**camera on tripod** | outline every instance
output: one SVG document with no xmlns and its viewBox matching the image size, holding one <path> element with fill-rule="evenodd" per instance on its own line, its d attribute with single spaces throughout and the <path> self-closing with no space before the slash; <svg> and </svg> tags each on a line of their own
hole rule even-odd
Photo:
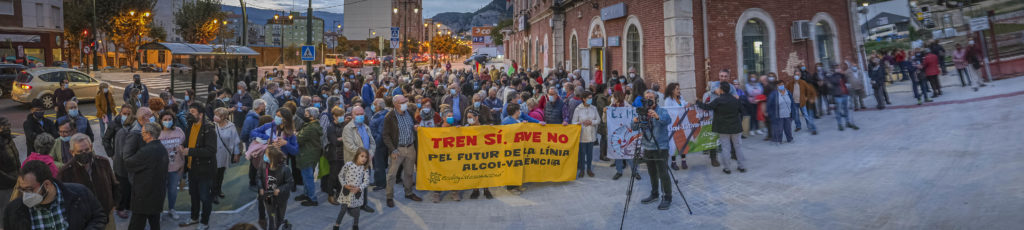
<svg viewBox="0 0 1024 230">
<path fill-rule="evenodd" d="M 651 110 L 655 108 L 655 102 L 652 100 L 646 98 L 642 98 L 641 102 L 641 106 L 636 108 L 637 117 L 636 117 L 639 122 L 641 123 L 645 123 L 650 120 L 650 117 L 648 113 L 650 109 Z"/>
</svg>

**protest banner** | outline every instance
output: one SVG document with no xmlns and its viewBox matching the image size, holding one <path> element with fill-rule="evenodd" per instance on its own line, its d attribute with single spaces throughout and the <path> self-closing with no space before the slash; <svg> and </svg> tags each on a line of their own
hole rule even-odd
<svg viewBox="0 0 1024 230">
<path fill-rule="evenodd" d="M 523 123 L 510 125 L 437 128 L 418 128 L 417 189 L 432 191 L 460 190 L 522 184 L 528 182 L 558 182 L 574 180 L 578 163 L 579 139 L 581 129 L 579 125 L 543 125 L 531 123 Z"/>
<path fill-rule="evenodd" d="M 718 137 L 711 131 L 712 111 L 702 110 L 693 105 L 682 107 L 662 107 L 670 116 L 672 120 L 668 129 L 670 137 L 670 154 L 683 154 L 691 152 L 697 152 L 717 148 Z M 607 114 L 607 123 L 609 136 L 608 147 L 608 157 L 612 159 L 632 159 L 634 154 L 636 144 L 640 142 L 641 137 L 639 131 L 631 129 L 632 121 L 637 115 L 634 107 L 608 107 Z"/>
</svg>

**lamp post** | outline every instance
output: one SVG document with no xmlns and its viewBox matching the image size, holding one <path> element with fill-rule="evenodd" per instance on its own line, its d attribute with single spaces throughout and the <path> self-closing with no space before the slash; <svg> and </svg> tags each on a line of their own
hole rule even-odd
<svg viewBox="0 0 1024 230">
<path fill-rule="evenodd" d="M 306 45 L 312 45 L 312 23 L 313 17 L 312 0 L 308 0 L 307 16 L 306 21 Z M 313 73 L 312 70 L 312 61 L 306 61 L 306 69 L 307 77 L 311 77 Z"/>
</svg>

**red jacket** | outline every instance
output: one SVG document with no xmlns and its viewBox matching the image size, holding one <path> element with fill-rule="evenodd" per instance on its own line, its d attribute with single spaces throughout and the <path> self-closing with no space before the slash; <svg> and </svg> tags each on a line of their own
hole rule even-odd
<svg viewBox="0 0 1024 230">
<path fill-rule="evenodd" d="M 938 56 L 934 54 L 930 53 L 925 56 L 923 61 L 922 64 L 926 76 L 936 76 L 940 74 L 941 72 L 939 64 Z"/>
</svg>

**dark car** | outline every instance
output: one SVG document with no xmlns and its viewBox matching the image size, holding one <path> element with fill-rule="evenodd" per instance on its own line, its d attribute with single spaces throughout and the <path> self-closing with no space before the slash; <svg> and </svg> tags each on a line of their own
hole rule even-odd
<svg viewBox="0 0 1024 230">
<path fill-rule="evenodd" d="M 474 62 L 474 61 L 482 64 L 486 64 L 488 60 L 489 59 L 487 54 L 477 54 L 470 57 L 464 61 L 464 64 L 469 65 Z"/>
<path fill-rule="evenodd" d="M 139 69 L 140 71 L 145 72 L 162 72 L 162 69 L 153 64 L 140 64 Z"/>
<path fill-rule="evenodd" d="M 23 70 L 28 68 L 24 66 L 19 64 L 0 64 L 0 97 L 5 97 L 9 96 L 12 89 L 12 86 L 15 80 L 18 76 Z"/>
<path fill-rule="evenodd" d="M 383 65 L 389 65 L 393 64 L 394 60 L 395 59 L 391 56 L 384 56 L 383 58 L 382 56 L 380 63 Z"/>
<path fill-rule="evenodd" d="M 343 66 L 349 68 L 361 68 L 363 65 L 363 63 L 361 59 L 357 57 L 349 57 L 344 61 Z"/>
</svg>

